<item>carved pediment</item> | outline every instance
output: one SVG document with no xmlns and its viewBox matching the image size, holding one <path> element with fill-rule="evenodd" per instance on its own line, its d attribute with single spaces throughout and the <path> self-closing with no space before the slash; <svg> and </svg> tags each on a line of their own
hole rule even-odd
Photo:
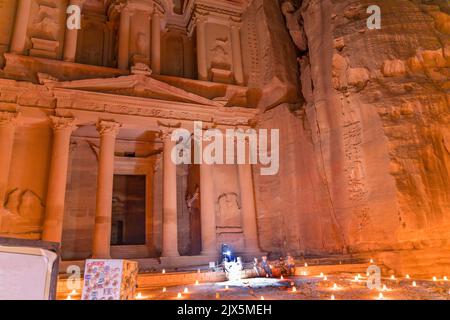
<svg viewBox="0 0 450 320">
<path fill-rule="evenodd" d="M 209 99 L 173 86 L 167 83 L 142 75 L 132 75 L 115 78 L 105 79 L 95 79 L 79 80 L 64 82 L 57 82 L 49 83 L 48 86 L 54 88 L 61 88 L 85 91 L 105 93 L 161 100 L 168 101 L 181 102 L 220 107 L 223 106 L 223 103 Z"/>
</svg>

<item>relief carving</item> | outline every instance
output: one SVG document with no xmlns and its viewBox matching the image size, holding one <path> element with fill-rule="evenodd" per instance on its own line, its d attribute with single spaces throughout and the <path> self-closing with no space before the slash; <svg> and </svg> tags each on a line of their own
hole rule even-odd
<svg viewBox="0 0 450 320">
<path fill-rule="evenodd" d="M 238 201 L 238 195 L 235 193 L 225 193 L 220 195 L 218 199 L 218 204 L 219 208 L 217 226 L 223 228 L 238 228 L 242 227 L 241 222 L 241 216 L 240 209 L 241 207 Z"/>
<path fill-rule="evenodd" d="M 1 219 L 0 232 L 6 234 L 19 234 L 36 233 L 41 232 L 45 209 L 42 199 L 31 190 L 23 190 L 16 188 L 7 195 L 5 203 L 5 210 L 0 211 Z"/>
</svg>

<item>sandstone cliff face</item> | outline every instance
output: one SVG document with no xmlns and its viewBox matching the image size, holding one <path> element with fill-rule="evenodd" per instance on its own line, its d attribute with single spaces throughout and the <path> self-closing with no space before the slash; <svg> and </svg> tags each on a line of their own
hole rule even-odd
<svg viewBox="0 0 450 320">
<path fill-rule="evenodd" d="M 306 102 L 302 108 L 304 115 L 302 124 L 300 119 L 293 120 L 298 131 L 296 148 L 289 149 L 290 141 L 281 138 L 282 155 L 297 163 L 309 156 L 307 163 L 292 170 L 282 169 L 277 183 L 288 180 L 294 171 L 297 176 L 316 175 L 316 179 L 308 183 L 299 179 L 295 189 L 288 186 L 270 191 L 270 197 L 288 203 L 275 220 L 282 218 L 288 224 L 295 220 L 304 245 L 292 245 L 300 251 L 329 253 L 338 251 L 359 252 L 371 252 L 381 250 L 420 249 L 448 246 L 450 232 L 450 211 L 449 94 L 450 40 L 448 6 L 444 1 L 410 1 L 406 0 L 358 1 L 304 0 L 299 5 L 309 49 L 299 53 L 301 69 L 301 89 Z M 374 4 L 379 5 L 382 11 L 382 30 L 370 30 L 366 27 L 367 7 Z M 284 125 L 293 115 L 278 110 L 278 122 L 266 114 L 266 125 Z M 263 241 L 270 231 L 264 232 L 265 223 L 259 223 L 262 234 L 262 246 L 277 251 L 276 245 Z M 259 197 L 261 207 L 268 197 L 260 187 Z M 309 217 L 316 212 L 323 216 L 326 210 L 329 220 Z M 313 202 L 311 196 L 323 195 L 322 201 Z M 285 230 L 288 239 L 292 231 Z M 309 236 L 305 236 L 312 230 L 318 230 Z M 330 221 L 334 231 L 330 232 Z"/>
</svg>

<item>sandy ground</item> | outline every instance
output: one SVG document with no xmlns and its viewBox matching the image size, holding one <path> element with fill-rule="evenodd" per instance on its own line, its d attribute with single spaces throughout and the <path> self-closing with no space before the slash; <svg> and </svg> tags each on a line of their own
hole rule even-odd
<svg viewBox="0 0 450 320">
<path fill-rule="evenodd" d="M 216 283 L 199 283 L 185 286 L 138 288 L 136 292 L 139 299 L 146 300 L 219 300 L 328 300 L 332 299 L 341 300 L 372 300 L 376 299 L 395 300 L 450 300 L 450 281 L 437 280 L 395 279 L 386 278 L 382 279 L 382 289 L 368 289 L 367 284 L 367 278 L 362 276 L 357 281 L 354 274 L 328 275 L 326 280 L 319 276 L 295 276 L 282 279 L 278 278 L 258 278 Z M 80 298 L 80 292 L 70 297 L 75 300 Z M 58 299 L 65 299 L 68 297 L 60 295 Z M 413 281 L 417 283 L 413 287 Z"/>
</svg>

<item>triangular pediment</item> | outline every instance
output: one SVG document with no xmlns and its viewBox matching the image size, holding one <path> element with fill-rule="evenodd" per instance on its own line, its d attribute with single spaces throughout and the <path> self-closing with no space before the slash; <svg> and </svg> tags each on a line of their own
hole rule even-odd
<svg viewBox="0 0 450 320">
<path fill-rule="evenodd" d="M 62 82 L 53 82 L 46 84 L 54 88 L 61 88 L 102 93 L 145 98 L 152 99 L 179 102 L 199 104 L 204 105 L 222 107 L 223 103 L 209 99 L 173 86 L 169 84 L 144 75 L 130 75 L 116 78 L 78 80 Z"/>
</svg>

